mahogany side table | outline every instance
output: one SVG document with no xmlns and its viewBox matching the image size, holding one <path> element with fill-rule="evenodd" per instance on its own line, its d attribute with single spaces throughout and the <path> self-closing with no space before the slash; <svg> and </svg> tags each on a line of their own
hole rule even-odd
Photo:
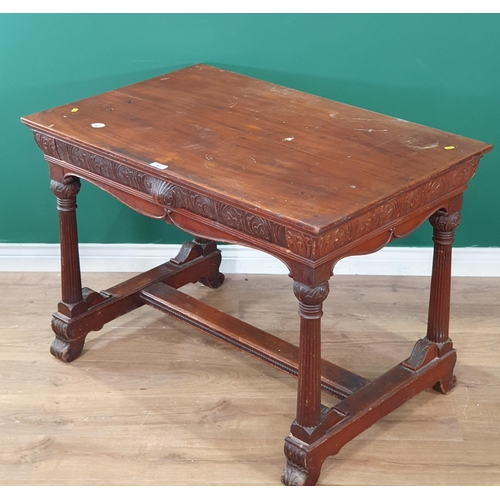
<svg viewBox="0 0 500 500">
<path fill-rule="evenodd" d="M 448 336 L 452 245 L 462 206 L 462 196 L 483 155 L 492 148 L 487 144 L 205 65 L 198 65 L 23 118 L 50 166 L 51 188 L 57 199 L 60 221 L 62 299 L 51 321 L 55 336 L 50 352 L 67 363 L 80 355 L 86 335 L 125 313 L 146 304 L 170 314 L 298 378 L 296 415 L 285 443 L 286 466 L 281 480 L 288 485 L 315 485 L 324 461 L 357 435 L 422 390 L 432 388 L 446 394 L 454 388 L 456 353 Z M 434 255 L 426 336 L 417 341 L 408 358 L 372 382 L 321 359 L 321 315 L 335 264 L 343 257 L 371 253 L 412 232 L 428 219 L 434 228 Z M 195 236 L 185 244 L 176 258 L 100 293 L 81 286 L 75 205 L 81 178 L 95 185 L 143 215 L 166 221 Z M 219 271 L 221 256 L 215 241 L 241 244 L 269 253 L 282 261 L 289 269 L 300 318 L 299 348 L 197 301 L 177 289 L 188 283 L 200 282 L 216 289 L 225 279 Z M 321 391 L 330 392 L 342 400 L 331 408 L 321 403 Z"/>
</svg>

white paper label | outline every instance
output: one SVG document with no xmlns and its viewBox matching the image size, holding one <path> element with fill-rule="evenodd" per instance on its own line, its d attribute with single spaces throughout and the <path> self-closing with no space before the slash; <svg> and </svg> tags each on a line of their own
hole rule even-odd
<svg viewBox="0 0 500 500">
<path fill-rule="evenodd" d="M 149 165 L 152 166 L 156 168 L 162 169 L 163 170 L 168 168 L 168 165 L 162 164 L 158 162 L 153 162 Z"/>
</svg>

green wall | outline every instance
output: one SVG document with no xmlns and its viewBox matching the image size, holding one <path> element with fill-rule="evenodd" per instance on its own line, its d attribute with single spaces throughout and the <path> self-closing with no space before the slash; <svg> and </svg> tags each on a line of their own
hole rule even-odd
<svg viewBox="0 0 500 500">
<path fill-rule="evenodd" d="M 457 234 L 457 246 L 500 246 L 500 193 L 500 14 L 105 14 L 0 14 L 0 124 L 1 130 L 0 243 L 52 243 L 58 241 L 55 199 L 49 189 L 47 167 L 29 129 L 19 122 L 20 117 L 197 63 L 203 62 L 354 105 L 484 141 L 499 147 L 484 158 L 466 193 L 462 224 Z M 123 243 L 180 243 L 185 237 L 180 231 L 163 223 L 140 216 L 91 185 L 84 183 L 79 199 L 80 242 Z M 426 224 L 410 237 L 396 244 L 412 246 L 430 246 L 430 225 Z"/>
</svg>

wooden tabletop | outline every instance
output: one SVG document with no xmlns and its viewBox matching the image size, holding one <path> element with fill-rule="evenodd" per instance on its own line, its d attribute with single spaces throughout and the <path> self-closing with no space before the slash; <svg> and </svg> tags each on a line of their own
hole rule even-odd
<svg viewBox="0 0 500 500">
<path fill-rule="evenodd" d="M 411 189 L 491 149 L 488 144 L 344 104 L 202 64 L 22 118 L 23 122 L 34 129 L 84 147 L 90 145 L 98 153 L 189 188 L 212 195 L 216 198 L 275 220 L 279 219 L 314 233 L 319 233 L 406 190 Z"/>
</svg>

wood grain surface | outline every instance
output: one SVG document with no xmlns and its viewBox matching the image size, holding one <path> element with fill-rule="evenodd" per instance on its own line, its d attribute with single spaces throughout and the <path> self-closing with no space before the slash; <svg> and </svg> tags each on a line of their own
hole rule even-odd
<svg viewBox="0 0 500 500">
<path fill-rule="evenodd" d="M 49 320 L 60 295 L 58 273 L 4 273 L 0 275 L 0 485 L 279 485 L 284 464 L 283 443 L 295 414 L 296 379 L 189 326 L 146 306 L 106 325 L 102 331 L 89 335 L 82 357 L 67 365 L 48 354 L 53 335 Z M 500 349 L 498 305 L 500 297 L 500 280 L 485 278 L 454 278 L 452 285 L 451 336 L 458 353 L 458 387 L 448 396 L 425 390 L 346 445 L 337 456 L 325 460 L 319 485 L 500 485 Z M 429 278 L 341 276 L 332 278 L 330 295 L 324 303 L 323 332 L 323 357 L 371 380 L 407 357 L 417 339 L 425 335 Z M 283 276 L 230 275 L 219 290 L 191 284 L 182 290 L 213 306 L 293 343 L 297 343 L 299 319 L 291 280 Z M 102 290 L 131 275 L 83 274 L 84 285 Z M 336 402 L 331 396 L 323 395 L 325 405 Z"/>
<path fill-rule="evenodd" d="M 473 158 L 478 158 L 492 148 L 488 144 L 424 126 L 206 65 L 200 64 L 79 101 L 21 118 L 32 129 L 76 145 L 91 145 L 95 153 L 159 175 L 165 180 L 196 191 L 201 188 L 206 195 L 240 207 L 258 211 L 262 216 L 279 214 L 279 219 L 318 232 L 407 190 L 412 189 Z M 169 166 L 161 171 L 150 164 Z"/>
</svg>

